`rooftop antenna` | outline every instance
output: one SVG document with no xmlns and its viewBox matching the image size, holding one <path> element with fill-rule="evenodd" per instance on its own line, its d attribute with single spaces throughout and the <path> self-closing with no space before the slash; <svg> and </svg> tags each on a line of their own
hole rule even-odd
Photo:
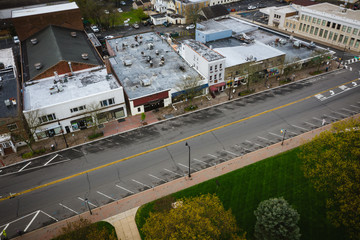
<svg viewBox="0 0 360 240">
<path fill-rule="evenodd" d="M 73 71 L 70 60 L 68 63 L 71 73 L 71 75 L 73 75 Z"/>
</svg>

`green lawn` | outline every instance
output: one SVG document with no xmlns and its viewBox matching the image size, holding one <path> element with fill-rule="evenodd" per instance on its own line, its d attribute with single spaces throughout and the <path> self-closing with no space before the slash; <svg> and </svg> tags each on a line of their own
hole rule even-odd
<svg viewBox="0 0 360 240">
<path fill-rule="evenodd" d="M 172 195 L 176 198 L 194 196 L 206 193 L 216 193 L 222 201 L 226 209 L 231 208 L 239 227 L 247 232 L 247 239 L 253 239 L 253 231 L 256 220 L 253 212 L 261 201 L 274 197 L 283 197 L 299 212 L 300 216 L 299 226 L 302 237 L 301 239 L 325 239 L 330 240 L 347 239 L 343 230 L 334 227 L 326 220 L 325 194 L 316 192 L 307 179 L 305 179 L 301 170 L 301 161 L 297 158 L 298 148 L 290 151 L 262 161 L 243 168 L 176 193 Z M 136 220 L 139 230 L 140 230 L 149 214 L 153 209 L 154 201 L 142 207 L 137 213 Z"/>
<path fill-rule="evenodd" d="M 142 9 L 136 9 L 138 10 L 133 9 L 132 10 L 127 12 L 119 13 L 115 14 L 117 15 L 115 22 L 115 26 L 122 25 L 123 25 L 125 20 L 130 19 L 129 24 L 139 23 L 144 19 L 148 18 L 148 16 L 144 13 Z"/>
</svg>

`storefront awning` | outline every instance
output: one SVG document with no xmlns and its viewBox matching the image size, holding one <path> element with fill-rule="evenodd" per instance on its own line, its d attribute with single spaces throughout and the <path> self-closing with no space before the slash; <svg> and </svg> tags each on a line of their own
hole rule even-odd
<svg viewBox="0 0 360 240">
<path fill-rule="evenodd" d="M 210 86 L 209 90 L 210 88 L 210 91 L 217 91 L 219 87 L 225 86 L 227 84 L 224 82 L 223 82 Z"/>
</svg>

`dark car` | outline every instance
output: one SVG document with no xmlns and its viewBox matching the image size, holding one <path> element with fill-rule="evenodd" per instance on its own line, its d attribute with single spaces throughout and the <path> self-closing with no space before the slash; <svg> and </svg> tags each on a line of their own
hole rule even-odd
<svg viewBox="0 0 360 240">
<path fill-rule="evenodd" d="M 168 27 L 172 25 L 172 23 L 166 21 L 167 22 L 165 22 L 162 24 L 166 27 Z"/>
</svg>

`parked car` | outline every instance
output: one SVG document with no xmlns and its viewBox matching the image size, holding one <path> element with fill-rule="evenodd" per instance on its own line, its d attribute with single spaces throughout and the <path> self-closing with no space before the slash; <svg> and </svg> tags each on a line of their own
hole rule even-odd
<svg viewBox="0 0 360 240">
<path fill-rule="evenodd" d="M 165 21 L 163 24 L 165 27 L 168 27 L 172 25 L 170 22 Z"/>
<path fill-rule="evenodd" d="M 110 35 L 108 35 L 103 38 L 105 39 L 111 39 L 115 37 L 111 35 Z"/>
<path fill-rule="evenodd" d="M 20 42 L 18 36 L 15 36 L 14 35 L 13 40 L 15 44 L 19 44 Z"/>
<path fill-rule="evenodd" d="M 194 29 L 195 27 L 195 25 L 193 24 L 189 25 L 185 28 L 188 30 Z"/>
<path fill-rule="evenodd" d="M 108 10 L 104 10 L 105 15 L 106 14 L 109 14 L 109 11 Z"/>
<path fill-rule="evenodd" d="M 96 33 L 99 32 L 99 28 L 95 25 L 94 25 L 89 28 L 93 29 L 91 30 Z"/>
<path fill-rule="evenodd" d="M 120 5 L 124 5 L 122 6 L 126 5 L 126 2 L 124 1 L 119 2 L 122 4 Z"/>
<path fill-rule="evenodd" d="M 253 10 L 257 8 L 257 7 L 253 5 L 249 5 L 248 8 L 248 10 Z"/>
<path fill-rule="evenodd" d="M 118 8 L 117 11 L 121 13 L 122 12 L 124 11 L 120 8 Z"/>
<path fill-rule="evenodd" d="M 139 29 L 139 25 L 135 23 L 134 25 L 133 23 L 133 28 L 138 29 Z"/>
</svg>

